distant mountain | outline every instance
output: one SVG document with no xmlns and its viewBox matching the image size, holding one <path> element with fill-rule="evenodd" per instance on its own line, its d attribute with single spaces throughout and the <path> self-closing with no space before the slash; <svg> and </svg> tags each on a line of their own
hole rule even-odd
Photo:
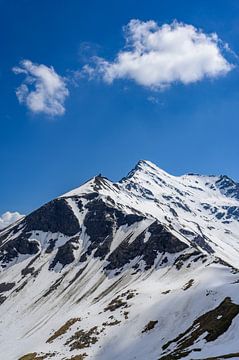
<svg viewBox="0 0 239 360">
<path fill-rule="evenodd" d="M 45 359 L 63 360 L 75 359 L 117 360 L 232 359 L 239 358 L 239 184 L 226 176 L 204 176 L 193 174 L 176 177 L 168 174 L 148 161 L 139 161 L 135 168 L 119 182 L 114 183 L 100 175 L 95 177 L 79 187 L 53 200 L 4 229 L 0 233 L 0 348 L 5 360 L 36 360 Z"/>
</svg>

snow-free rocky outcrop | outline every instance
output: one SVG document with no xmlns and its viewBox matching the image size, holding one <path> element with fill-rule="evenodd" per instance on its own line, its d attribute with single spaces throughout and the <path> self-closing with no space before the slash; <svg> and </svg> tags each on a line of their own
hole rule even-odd
<svg viewBox="0 0 239 360">
<path fill-rule="evenodd" d="M 192 174 L 177 177 L 167 174 L 149 161 L 140 161 L 126 177 L 115 183 L 102 176 L 96 176 L 81 186 L 49 202 L 0 232 L 0 350 L 4 360 L 38 360 L 42 359 L 67 360 L 72 359 L 123 360 L 218 359 L 239 358 L 239 184 L 226 176 L 204 176 Z"/>
</svg>

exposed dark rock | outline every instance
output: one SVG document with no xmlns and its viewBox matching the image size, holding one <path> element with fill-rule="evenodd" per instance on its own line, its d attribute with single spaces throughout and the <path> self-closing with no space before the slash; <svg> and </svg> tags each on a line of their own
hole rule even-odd
<svg viewBox="0 0 239 360">
<path fill-rule="evenodd" d="M 24 218 L 21 225 L 18 224 L 15 228 L 8 230 L 11 232 L 5 233 L 2 237 L 0 236 L 0 254 L 0 260 L 2 264 L 10 262 L 21 254 L 26 255 L 32 255 L 37 254 L 40 250 L 40 244 L 36 239 L 31 239 L 32 235 L 32 231 L 41 231 L 54 233 L 58 232 L 71 237 L 80 231 L 79 223 L 70 207 L 64 199 L 55 199 L 40 208 Z M 22 227 L 22 231 L 19 236 L 11 240 L 3 242 L 11 233 L 13 231 L 17 229 L 19 232 L 19 226 Z M 46 252 L 49 253 L 53 250 L 54 246 L 56 240 L 51 240 Z M 68 263 L 69 259 L 66 259 L 66 263 Z"/>
<path fill-rule="evenodd" d="M 63 234 L 68 236 L 72 236 L 78 233 L 80 229 L 79 223 L 73 212 L 71 208 L 68 204 L 64 198 L 60 198 L 52 201 L 46 204 L 26 217 L 25 220 L 26 225 L 25 230 L 26 231 L 40 230 L 40 231 L 56 233 L 59 232 Z"/>
<path fill-rule="evenodd" d="M 109 321 L 102 323 L 102 326 L 106 327 L 109 326 L 114 326 L 119 324 L 120 322 L 121 324 L 121 321 L 113 318 L 112 321 L 108 322 Z"/>
<path fill-rule="evenodd" d="M 162 260 L 161 263 L 162 264 L 164 264 L 168 263 L 168 259 L 166 255 Z"/>
<path fill-rule="evenodd" d="M 226 219 L 235 220 L 239 221 L 239 207 L 237 206 L 223 206 L 223 209 L 226 210 L 226 215 L 225 217 Z"/>
<path fill-rule="evenodd" d="M 25 276 L 29 274 L 33 274 L 35 269 L 34 267 L 27 267 L 23 269 L 22 268 L 21 273 L 24 277 Z"/>
<path fill-rule="evenodd" d="M 37 259 L 39 258 L 40 254 L 39 254 L 32 259 L 30 261 L 27 266 L 23 269 L 22 269 L 21 273 L 24 277 L 25 276 L 28 274 L 33 274 L 35 269 L 32 266 Z"/>
<path fill-rule="evenodd" d="M 38 241 L 29 239 L 26 235 L 22 234 L 20 236 L 3 244 L 0 248 L 0 261 L 4 263 L 7 263 L 20 255 L 18 254 L 23 254 L 23 255 L 27 254 L 32 255 L 37 254 L 40 250 L 40 245 Z"/>
<path fill-rule="evenodd" d="M 182 235 L 194 236 L 195 234 L 195 233 L 189 230 L 182 228 L 178 231 L 180 231 L 180 233 L 184 234 Z"/>
<path fill-rule="evenodd" d="M 171 292 L 170 288 L 169 290 L 164 291 L 161 293 L 165 295 Z"/>
<path fill-rule="evenodd" d="M 84 194 L 83 197 L 87 200 L 92 200 L 98 197 L 99 195 L 99 193 L 95 192 L 90 192 L 92 193 Z"/>
<path fill-rule="evenodd" d="M 23 283 L 19 285 L 21 286 L 18 286 L 15 290 L 16 293 L 20 292 L 27 284 L 28 283 L 26 279 L 25 281 L 21 282 Z"/>
<path fill-rule="evenodd" d="M 100 259 L 104 259 L 105 255 L 110 251 L 110 246 L 112 242 L 113 238 L 113 235 L 108 235 L 110 236 L 107 236 L 102 244 L 100 244 L 94 254 L 94 257 L 99 257 Z"/>
<path fill-rule="evenodd" d="M 154 200 L 154 194 L 148 189 L 142 186 L 143 185 L 136 184 L 133 182 L 129 182 L 125 187 L 126 189 L 130 191 L 135 189 L 141 196 L 145 198 L 150 200 Z"/>
<path fill-rule="evenodd" d="M 169 209 L 172 214 L 174 217 L 178 217 L 178 215 L 176 211 L 172 208 L 170 207 Z"/>
<path fill-rule="evenodd" d="M 125 214 L 117 209 L 110 206 L 100 199 L 96 199 L 88 203 L 86 207 L 88 210 L 84 220 L 84 224 L 86 228 L 86 231 L 90 238 L 91 243 L 87 250 L 87 254 L 90 255 L 94 249 L 98 248 L 93 256 L 98 257 L 102 259 L 107 255 L 110 250 L 110 246 L 113 239 L 114 231 L 120 227 L 127 224 L 129 226 L 136 222 L 143 220 L 143 216 L 140 216 L 136 214 Z"/>
<path fill-rule="evenodd" d="M 150 322 L 149 320 L 149 322 L 142 331 L 142 333 L 148 332 L 149 331 L 153 329 L 154 329 L 154 328 L 158 322 L 158 320 L 153 321 L 152 319 Z"/>
<path fill-rule="evenodd" d="M 178 257 L 175 259 L 174 264 L 176 266 L 177 270 L 180 270 L 185 263 L 187 261 L 192 257 L 196 256 L 200 256 L 201 254 L 201 252 L 199 251 L 195 251 L 193 252 L 182 254 Z"/>
<path fill-rule="evenodd" d="M 0 305 L 4 303 L 4 302 L 7 298 L 7 297 L 0 294 Z"/>
<path fill-rule="evenodd" d="M 173 235 L 162 225 L 155 221 L 131 243 L 124 241 L 112 252 L 108 258 L 109 263 L 105 269 L 110 270 L 123 267 L 124 265 L 128 263 L 136 257 L 140 257 L 140 259 L 144 260 L 146 264 L 146 268 L 144 269 L 149 269 L 153 265 L 158 253 L 176 253 L 184 250 L 189 246 L 182 242 Z M 145 242 L 144 242 L 146 231 L 150 233 L 149 239 Z"/>
<path fill-rule="evenodd" d="M 183 287 L 182 289 L 185 291 L 189 289 L 189 288 L 193 286 L 194 282 L 194 279 L 190 279 Z"/>
<path fill-rule="evenodd" d="M 223 176 L 220 176 L 219 180 L 217 180 L 215 184 L 217 188 L 219 188 L 222 193 L 229 197 L 235 198 L 235 199 L 239 200 L 239 183 L 236 182 L 227 176 L 225 175 L 221 175 Z"/>
<path fill-rule="evenodd" d="M 219 212 L 216 214 L 216 218 L 220 220 L 221 219 L 224 217 L 225 213 L 223 212 Z"/>
<path fill-rule="evenodd" d="M 9 283 L 3 282 L 5 283 L 0 283 L 0 293 L 6 292 L 10 290 L 15 286 L 15 282 L 11 283 Z"/>
<path fill-rule="evenodd" d="M 45 252 L 47 253 L 51 253 L 54 249 L 56 241 L 58 240 L 56 239 L 51 239 L 50 238 L 49 243 L 48 247 L 47 247 Z"/>
<path fill-rule="evenodd" d="M 227 331 L 231 324 L 233 319 L 239 314 L 239 305 L 233 303 L 229 297 L 226 297 L 216 308 L 202 315 L 196 319 L 193 323 L 184 333 L 180 334 L 174 339 L 165 344 L 161 349 L 166 350 L 172 343 L 176 344 L 176 348 L 171 352 L 166 355 L 161 357 L 160 360 L 177 359 L 183 358 L 190 353 L 193 349 L 192 347 L 200 337 L 202 340 L 202 336 L 208 342 L 214 341 L 220 336 Z"/>
<path fill-rule="evenodd" d="M 74 250 L 78 249 L 77 242 L 79 238 L 77 237 L 78 238 L 73 238 L 68 241 L 63 245 L 58 248 L 56 255 L 51 264 L 49 268 L 49 269 L 53 269 L 58 262 L 64 267 L 67 265 L 72 263 L 75 259 L 74 254 Z"/>
<path fill-rule="evenodd" d="M 180 201 L 175 202 L 175 201 L 172 202 L 173 204 L 177 206 L 177 207 L 182 209 L 187 212 L 190 212 L 190 210 L 188 206 L 186 204 L 182 203 L 183 202 L 179 199 Z"/>
<path fill-rule="evenodd" d="M 237 274 L 239 271 L 239 269 L 236 268 L 227 262 L 218 257 L 217 256 L 213 262 L 219 264 L 220 264 L 231 269 L 231 271 L 233 274 Z"/>
<path fill-rule="evenodd" d="M 204 250 L 208 252 L 209 254 L 213 254 L 214 252 L 214 251 L 210 245 L 208 243 L 201 235 L 198 235 L 193 238 L 193 242 L 199 246 Z"/>
<path fill-rule="evenodd" d="M 87 259 L 87 253 L 86 252 L 82 254 L 79 261 L 81 263 L 86 261 Z"/>
</svg>

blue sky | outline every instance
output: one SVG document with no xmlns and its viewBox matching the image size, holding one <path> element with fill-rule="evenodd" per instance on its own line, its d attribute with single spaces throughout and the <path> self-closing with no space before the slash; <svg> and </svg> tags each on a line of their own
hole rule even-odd
<svg viewBox="0 0 239 360">
<path fill-rule="evenodd" d="M 239 48 L 239 1 L 204 0 L 179 2 L 170 0 L 140 1 L 99 1 L 25 0 L 13 1 L 0 1 L 0 35 L 3 52 L 0 61 L 0 119 L 1 123 L 0 142 L 1 166 L 0 189 L 0 214 L 8 210 L 26 213 L 100 172 L 113 180 L 118 180 L 132 168 L 139 159 L 148 159 L 170 173 L 177 175 L 189 172 L 209 174 L 226 174 L 239 181 L 239 170 L 238 166 L 239 150 L 238 132 L 239 82 L 238 62 Z M 147 76 L 140 80 L 141 73 L 134 76 L 128 71 L 128 76 L 123 74 L 118 63 L 111 82 L 107 81 L 108 71 L 117 61 L 117 53 L 125 51 L 125 35 L 123 28 L 133 19 L 138 19 L 141 25 L 152 19 L 159 28 L 164 24 L 171 24 L 175 20 L 190 25 L 206 34 L 216 33 L 222 41 L 216 43 L 221 50 L 221 57 L 235 68 L 226 70 L 222 63 L 222 73 L 218 70 L 218 76 L 202 76 L 196 81 L 173 81 L 157 87 L 141 83 L 148 80 Z M 29 66 L 37 66 L 43 64 L 43 71 L 53 68 L 58 80 L 65 84 L 58 101 L 62 107 L 57 110 L 58 114 L 52 114 L 52 103 L 48 107 L 48 112 L 35 109 L 39 104 L 29 104 L 29 93 L 24 93 L 27 87 L 31 90 L 36 84 L 34 75 L 29 74 Z M 81 70 L 86 65 L 92 66 L 92 56 L 98 56 L 97 63 L 93 64 L 93 78 Z M 103 76 L 98 68 L 99 58 L 104 60 Z M 20 95 L 16 96 L 16 91 L 23 84 Z M 24 65 L 23 60 L 29 60 L 31 65 Z M 225 42 L 232 51 L 225 50 Z M 180 69 L 180 77 L 185 77 Z"/>
</svg>

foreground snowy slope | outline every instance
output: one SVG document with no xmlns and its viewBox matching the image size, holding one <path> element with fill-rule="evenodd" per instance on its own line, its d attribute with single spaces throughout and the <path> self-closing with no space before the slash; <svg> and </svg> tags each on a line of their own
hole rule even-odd
<svg viewBox="0 0 239 360">
<path fill-rule="evenodd" d="M 0 232 L 0 348 L 5 360 L 60 359 L 93 359 L 106 360 L 110 359 L 143 360 L 239 358 L 238 332 L 239 328 L 239 185 L 226 176 L 203 176 L 190 174 L 178 177 L 169 175 L 148 161 L 140 161 L 132 171 L 119 182 L 114 183 L 99 175 L 80 187 L 57 198 Z"/>
</svg>

